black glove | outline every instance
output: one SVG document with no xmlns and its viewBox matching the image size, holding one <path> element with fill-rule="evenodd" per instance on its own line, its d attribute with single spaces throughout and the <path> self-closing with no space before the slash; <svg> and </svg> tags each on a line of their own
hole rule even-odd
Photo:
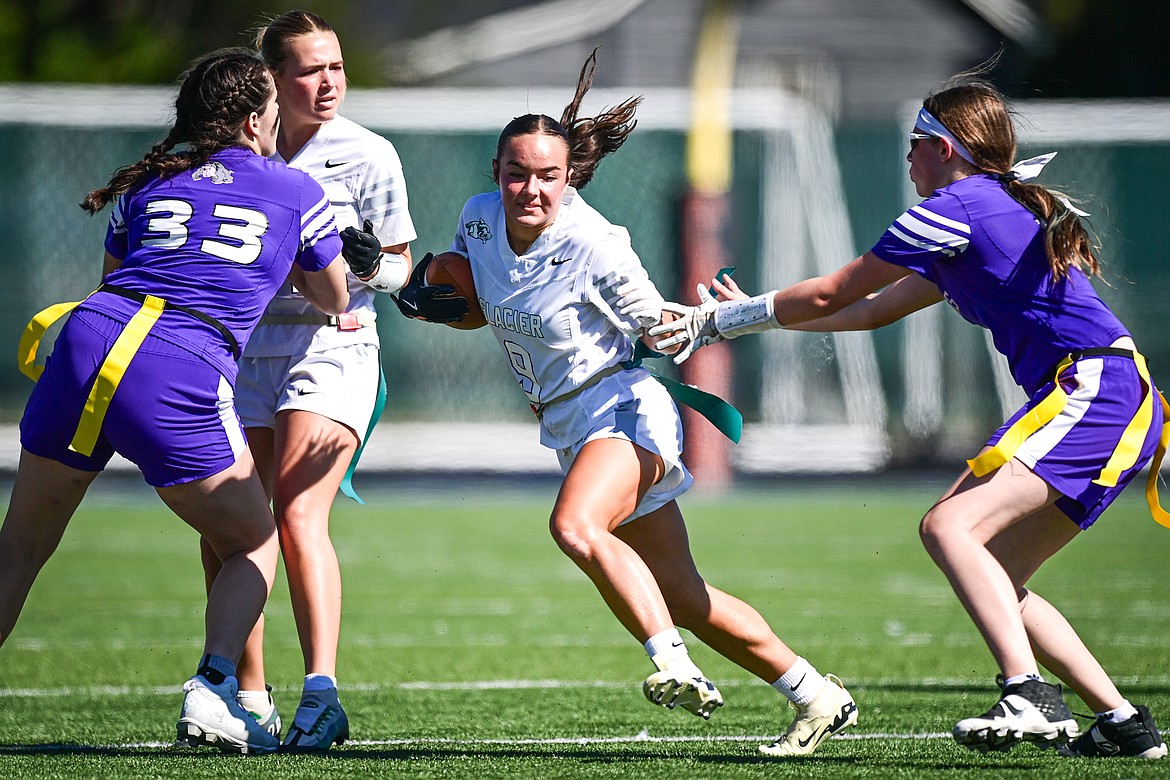
<svg viewBox="0 0 1170 780">
<path fill-rule="evenodd" d="M 427 253 L 414 268 L 407 284 L 399 291 L 397 296 L 391 294 L 401 313 L 408 318 L 421 319 L 436 323 L 445 323 L 458 321 L 470 311 L 469 301 L 456 294 L 455 288 L 449 285 L 428 285 L 425 281 L 427 267 L 435 257 L 432 253 Z"/>
<path fill-rule="evenodd" d="M 355 227 L 348 227 L 340 233 L 343 246 L 342 254 L 350 270 L 360 279 L 368 278 L 376 271 L 382 252 L 380 241 L 372 231 L 372 221 L 366 220 L 364 224 L 364 230 L 360 231 Z"/>
</svg>

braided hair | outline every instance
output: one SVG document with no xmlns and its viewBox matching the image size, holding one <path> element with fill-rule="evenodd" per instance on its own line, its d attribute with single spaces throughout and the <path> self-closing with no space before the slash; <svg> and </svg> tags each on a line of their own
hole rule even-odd
<svg viewBox="0 0 1170 780">
<path fill-rule="evenodd" d="M 135 189 L 152 176 L 165 177 L 199 167 L 218 151 L 241 144 L 241 131 L 250 115 L 264 110 L 275 88 L 266 66 L 257 53 L 248 49 L 236 47 L 218 50 L 197 60 L 183 76 L 175 102 L 175 122 L 165 138 L 154 146 L 139 162 L 117 169 L 106 186 L 91 191 L 79 205 L 92 215 L 115 199 Z M 187 147 L 182 151 L 174 151 L 181 143 Z"/>
<path fill-rule="evenodd" d="M 960 74 L 948 81 L 942 90 L 925 99 L 923 106 L 940 121 L 970 153 L 976 166 L 983 172 L 996 176 L 1008 194 L 1032 212 L 1045 225 L 1045 248 L 1053 280 L 1060 281 L 1075 267 L 1091 275 L 1101 275 L 1095 243 L 1086 226 L 1069 206 L 1067 196 L 1034 183 L 1021 181 L 1011 170 L 1017 153 L 1017 140 L 1010 109 L 1003 95 L 992 84 L 977 76 L 993 65 L 994 61 L 978 70 Z"/>
<path fill-rule="evenodd" d="M 573 100 L 564 108 L 559 121 L 543 114 L 528 114 L 515 118 L 507 124 L 499 136 L 496 153 L 497 160 L 501 157 L 506 142 L 513 137 L 536 134 L 554 136 L 563 139 L 569 150 L 569 185 L 579 189 L 585 187 L 591 180 L 601 160 L 610 153 L 620 148 L 637 124 L 633 114 L 643 98 L 634 96 L 614 107 L 606 109 L 594 117 L 578 117 L 580 105 L 591 86 L 596 69 L 596 47 L 582 67 Z"/>
</svg>

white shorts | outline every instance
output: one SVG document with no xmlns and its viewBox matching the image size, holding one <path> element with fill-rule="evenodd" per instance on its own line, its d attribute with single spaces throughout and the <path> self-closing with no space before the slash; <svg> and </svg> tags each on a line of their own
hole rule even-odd
<svg viewBox="0 0 1170 780">
<path fill-rule="evenodd" d="M 236 408 L 245 428 L 275 428 L 275 413 L 286 410 L 299 410 L 313 412 L 343 424 L 364 440 L 376 400 L 380 378 L 380 360 L 378 346 L 365 344 L 353 344 L 297 356 L 242 358 L 239 363 L 239 373 L 236 386 Z"/>
<path fill-rule="evenodd" d="M 648 377 L 624 388 L 616 403 L 592 416 L 592 429 L 582 440 L 568 447 L 558 449 L 557 454 L 563 473 L 567 473 L 577 454 L 585 444 L 596 439 L 611 438 L 624 439 L 660 456 L 665 470 L 662 478 L 649 489 L 634 511 L 622 524 L 652 512 L 680 496 L 693 485 L 693 477 L 682 462 L 683 435 L 680 415 L 671 396 L 658 381 Z M 616 385 L 626 383 L 605 379 L 591 391 L 607 384 Z"/>
</svg>

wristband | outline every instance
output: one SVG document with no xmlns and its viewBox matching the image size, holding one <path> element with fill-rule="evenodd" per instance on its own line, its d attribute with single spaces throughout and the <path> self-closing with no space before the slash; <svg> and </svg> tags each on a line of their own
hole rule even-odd
<svg viewBox="0 0 1170 780">
<path fill-rule="evenodd" d="M 785 327 L 775 317 L 774 298 L 777 291 L 773 291 L 747 299 L 727 301 L 721 302 L 715 312 L 714 321 L 716 332 L 725 339 L 731 339 L 747 334 Z"/>
<path fill-rule="evenodd" d="M 358 277 L 364 284 L 380 292 L 392 293 L 401 289 L 408 280 L 410 268 L 410 262 L 403 254 L 382 254 L 377 267 L 372 276 L 363 279 Z"/>
</svg>

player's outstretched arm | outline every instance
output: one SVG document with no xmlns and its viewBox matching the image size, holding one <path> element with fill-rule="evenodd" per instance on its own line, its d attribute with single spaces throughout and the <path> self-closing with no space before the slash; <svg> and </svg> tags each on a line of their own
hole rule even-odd
<svg viewBox="0 0 1170 780">
<path fill-rule="evenodd" d="M 942 294 L 938 287 L 918 274 L 910 274 L 831 315 L 786 326 L 791 330 L 826 332 L 871 330 L 885 326 L 919 310 L 942 300 Z"/>
</svg>

